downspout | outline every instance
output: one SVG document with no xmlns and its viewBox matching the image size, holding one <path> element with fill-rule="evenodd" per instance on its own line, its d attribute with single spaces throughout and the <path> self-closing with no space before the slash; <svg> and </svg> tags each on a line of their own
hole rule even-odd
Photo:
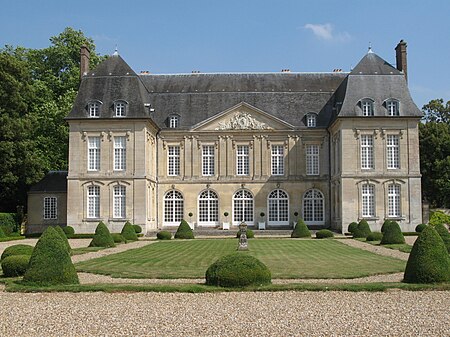
<svg viewBox="0 0 450 337">
<path fill-rule="evenodd" d="M 155 194 L 156 220 L 155 218 L 156 223 L 156 227 L 158 230 L 159 226 L 159 185 L 158 181 L 159 173 L 159 165 L 158 167 L 159 159 L 159 135 L 160 131 L 158 131 L 155 136 L 156 136 L 155 148 L 156 156 L 156 165 L 154 174 L 155 176 L 155 185 L 156 190 Z"/>
<path fill-rule="evenodd" d="M 331 219 L 332 213 L 332 200 L 331 181 L 332 177 L 331 176 L 331 150 L 331 134 L 329 130 L 329 128 L 327 128 L 328 138 L 328 164 L 329 162 L 328 169 L 329 178 L 328 181 L 328 197 L 329 201 L 328 214 L 330 223 L 330 227 L 332 227 L 332 217 Z"/>
</svg>

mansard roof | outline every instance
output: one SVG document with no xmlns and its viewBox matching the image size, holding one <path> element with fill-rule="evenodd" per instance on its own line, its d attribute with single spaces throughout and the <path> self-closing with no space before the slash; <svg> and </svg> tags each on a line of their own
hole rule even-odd
<svg viewBox="0 0 450 337">
<path fill-rule="evenodd" d="M 49 171 L 40 181 L 35 184 L 30 188 L 30 192 L 67 192 L 67 179 L 68 171 Z"/>
<path fill-rule="evenodd" d="M 350 75 L 403 75 L 403 73 L 398 70 L 393 66 L 370 50 L 353 69 L 350 73 Z"/>
</svg>

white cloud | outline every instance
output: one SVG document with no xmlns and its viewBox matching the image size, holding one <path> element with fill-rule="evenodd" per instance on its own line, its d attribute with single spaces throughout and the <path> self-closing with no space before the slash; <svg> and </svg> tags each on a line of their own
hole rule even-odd
<svg viewBox="0 0 450 337">
<path fill-rule="evenodd" d="M 345 32 L 338 33 L 334 32 L 334 27 L 333 25 L 329 23 L 321 24 L 315 24 L 307 23 L 303 28 L 311 30 L 316 37 L 323 40 L 329 41 L 344 42 L 348 41 L 352 38 L 351 37 L 349 33 Z"/>
</svg>

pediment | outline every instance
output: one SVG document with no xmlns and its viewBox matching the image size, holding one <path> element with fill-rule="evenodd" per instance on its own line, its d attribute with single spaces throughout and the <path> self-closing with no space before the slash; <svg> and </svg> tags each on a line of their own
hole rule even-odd
<svg viewBox="0 0 450 337">
<path fill-rule="evenodd" d="M 264 111 L 244 102 L 242 102 L 226 110 L 221 112 L 194 126 L 191 130 L 200 131 L 225 131 L 248 130 L 265 130 L 269 131 L 280 130 L 290 130 L 295 128 L 292 125 Z"/>
</svg>

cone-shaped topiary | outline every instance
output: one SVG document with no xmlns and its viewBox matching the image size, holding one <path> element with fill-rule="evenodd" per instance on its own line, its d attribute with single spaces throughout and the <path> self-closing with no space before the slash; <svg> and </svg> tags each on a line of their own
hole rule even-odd
<svg viewBox="0 0 450 337">
<path fill-rule="evenodd" d="M 422 232 L 425 228 L 427 225 L 425 224 L 420 224 L 416 226 L 415 231 L 418 233 Z"/>
<path fill-rule="evenodd" d="M 257 259 L 244 253 L 234 253 L 222 257 L 210 266 L 206 272 L 206 284 L 225 287 L 243 287 L 253 285 L 271 284 L 271 273 L 267 266 Z"/>
<path fill-rule="evenodd" d="M 194 235 L 192 230 L 187 222 L 183 219 L 182 219 L 176 233 L 175 232 L 174 238 L 179 239 L 194 239 Z"/>
<path fill-rule="evenodd" d="M 70 256 L 72 250 L 67 238 L 67 237 L 63 230 L 60 226 L 56 226 L 55 229 L 61 237 L 63 241 L 66 246 L 67 250 Z"/>
<path fill-rule="evenodd" d="M 41 236 L 36 245 L 30 260 L 28 268 L 24 276 L 23 281 L 26 283 L 31 283 L 41 285 L 76 284 L 80 283 L 79 282 L 77 274 L 63 240 L 56 230 L 52 227 L 48 227 Z"/>
<path fill-rule="evenodd" d="M 352 234 L 353 234 L 356 229 L 358 225 L 358 223 L 357 222 L 353 222 L 349 224 L 348 228 L 348 232 Z"/>
<path fill-rule="evenodd" d="M 7 257 L 1 261 L 2 270 L 5 277 L 15 277 L 24 275 L 28 267 L 31 255 L 13 255 Z"/>
<path fill-rule="evenodd" d="M 138 239 L 136 232 L 132 224 L 128 221 L 127 221 L 122 229 L 121 234 L 127 241 L 137 241 Z"/>
<path fill-rule="evenodd" d="M 34 247 L 30 245 L 20 244 L 18 244 L 5 248 L 1 256 L 1 260 L 2 260 L 9 256 L 18 255 L 27 255 L 31 256 L 33 251 Z"/>
<path fill-rule="evenodd" d="M 393 221 L 390 220 L 385 220 L 383 223 L 383 224 L 380 231 L 382 232 L 380 233 L 384 233 L 386 226 L 387 225 Z"/>
<path fill-rule="evenodd" d="M 2 228 L 1 226 L 0 228 L 0 238 L 4 238 L 7 237 Z"/>
<path fill-rule="evenodd" d="M 404 282 L 411 283 L 433 283 L 450 281 L 450 257 L 441 238 L 433 226 L 427 226 L 422 232 L 416 240 L 413 247 L 408 260 L 404 276 Z"/>
<path fill-rule="evenodd" d="M 309 238 L 311 237 L 311 233 L 305 223 L 304 223 L 303 219 L 299 218 L 295 227 L 291 234 L 291 238 Z"/>
<path fill-rule="evenodd" d="M 109 230 L 105 224 L 101 221 L 98 225 L 95 231 L 95 233 L 89 247 L 115 247 L 115 244 Z"/>
<path fill-rule="evenodd" d="M 382 238 L 380 243 L 381 245 L 388 244 L 400 244 L 405 243 L 405 240 L 400 228 L 399 224 L 395 221 L 391 221 L 386 223 L 385 223 L 384 227 L 385 226 Z"/>
<path fill-rule="evenodd" d="M 450 254 L 450 234 L 447 229 L 446 226 L 440 223 L 437 224 L 433 226 L 440 236 L 444 242 L 444 243 L 449 254 Z"/>
<path fill-rule="evenodd" d="M 354 232 L 353 233 L 353 237 L 356 238 L 367 238 L 367 237 L 371 232 L 370 228 L 366 220 L 364 219 L 362 219 L 358 224 L 358 225 Z"/>
<path fill-rule="evenodd" d="M 66 235 L 67 238 L 73 238 L 75 233 L 75 231 L 73 227 L 69 226 L 66 226 L 62 227 L 63 230 Z"/>
</svg>

